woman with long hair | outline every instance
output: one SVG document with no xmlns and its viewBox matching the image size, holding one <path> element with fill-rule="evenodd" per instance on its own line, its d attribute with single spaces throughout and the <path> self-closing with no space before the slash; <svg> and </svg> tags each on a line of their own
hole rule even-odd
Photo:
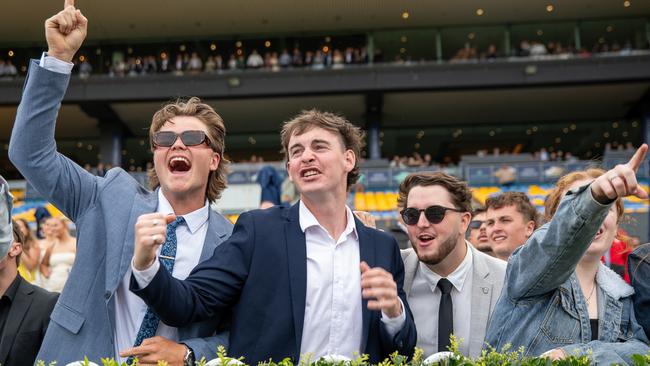
<svg viewBox="0 0 650 366">
<path fill-rule="evenodd" d="M 36 279 L 36 275 L 40 262 L 40 247 L 38 242 L 32 233 L 28 223 L 25 219 L 17 219 L 15 223 L 18 229 L 23 234 L 24 241 L 22 244 L 22 251 L 21 258 L 18 270 L 22 277 L 30 283 L 34 283 Z"/>
<path fill-rule="evenodd" d="M 595 364 L 631 363 L 632 354 L 646 354 L 649 350 L 647 338 L 635 317 L 632 304 L 633 289 L 615 273 L 601 263 L 600 259 L 613 243 L 623 211 L 622 197 L 633 195 L 645 199 L 649 195 L 637 184 L 636 171 L 645 158 L 648 147 L 644 144 L 627 164 L 619 165 L 608 171 L 593 169 L 570 173 L 561 178 L 545 203 L 545 217 L 551 221 L 539 229 L 509 259 L 503 290 L 488 327 L 486 343 L 500 350 L 508 343 L 515 349 L 523 346 L 526 355 L 535 356 L 544 354 L 553 359 L 560 359 L 572 354 L 591 355 Z"/>
<path fill-rule="evenodd" d="M 645 331 L 646 335 L 650 336 L 650 243 L 639 246 L 628 256 L 628 267 L 631 283 L 635 291 L 633 297 L 635 313 L 638 321 Z"/>
<path fill-rule="evenodd" d="M 53 240 L 46 250 L 40 265 L 40 270 L 42 277 L 42 287 L 53 292 L 61 292 L 64 286 L 75 259 L 76 253 L 76 239 L 70 235 L 66 222 L 63 218 L 50 217 L 45 221 L 46 232 L 51 233 Z"/>
</svg>

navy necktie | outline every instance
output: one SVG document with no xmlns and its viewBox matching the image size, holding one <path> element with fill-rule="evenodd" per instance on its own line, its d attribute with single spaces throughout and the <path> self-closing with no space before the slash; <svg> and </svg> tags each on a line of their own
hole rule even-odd
<svg viewBox="0 0 650 366">
<path fill-rule="evenodd" d="M 166 234 L 166 240 L 162 247 L 159 257 L 163 265 L 171 275 L 173 269 L 177 248 L 177 243 L 176 230 L 177 226 L 185 222 L 184 218 L 182 216 L 178 216 L 175 221 L 167 225 Z M 148 308 L 142 322 L 134 343 L 134 347 L 141 345 L 142 341 L 155 335 L 160 320 L 158 316 L 153 312 L 151 308 Z M 132 357 L 128 357 L 127 364 L 131 364 L 133 362 Z"/>
<path fill-rule="evenodd" d="M 453 286 L 451 282 L 445 278 L 442 278 L 438 281 L 437 286 L 442 292 L 440 300 L 438 323 L 438 352 L 447 351 L 450 345 L 450 337 L 453 332 L 453 310 L 451 292 Z"/>
</svg>

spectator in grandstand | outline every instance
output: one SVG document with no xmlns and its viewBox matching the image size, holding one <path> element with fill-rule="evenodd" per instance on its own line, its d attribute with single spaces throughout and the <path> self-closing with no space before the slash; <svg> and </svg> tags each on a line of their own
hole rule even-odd
<svg viewBox="0 0 650 366">
<path fill-rule="evenodd" d="M 468 240 L 476 249 L 489 255 L 494 256 L 487 233 L 486 213 L 486 209 L 481 207 L 482 208 L 475 209 L 472 215 L 472 219 L 468 227 Z"/>
<path fill-rule="evenodd" d="M 22 277 L 30 283 L 34 283 L 36 280 L 36 275 L 39 270 L 40 260 L 41 260 L 40 247 L 38 242 L 34 237 L 30 229 L 28 222 L 24 219 L 18 219 L 16 222 L 17 227 L 24 239 L 22 241 L 22 254 L 18 269 Z"/>
<path fill-rule="evenodd" d="M 217 68 L 217 64 L 214 56 L 210 55 L 207 59 L 204 66 L 204 72 L 209 73 L 213 73 Z"/>
<path fill-rule="evenodd" d="M 403 267 L 396 242 L 389 235 L 365 226 L 353 216 L 352 212 L 345 204 L 348 191 L 359 176 L 358 159 L 362 145 L 362 131 L 340 116 L 310 109 L 285 123 L 281 135 L 288 173 L 300 193 L 301 201 L 290 208 L 279 206 L 240 214 L 231 239 L 216 249 L 211 258 L 196 268 L 185 281 L 174 280 L 156 261 L 156 245 L 149 241 L 137 241 L 132 263 L 133 275 L 131 289 L 148 302 L 167 324 L 180 325 L 208 317 L 223 316 L 224 311 L 233 310 L 229 355 L 236 357 L 243 356 L 251 366 L 267 359 L 280 360 L 288 357 L 298 361 L 304 354 L 312 360 L 333 353 L 351 358 L 364 353 L 369 355 L 369 363 L 377 363 L 395 351 L 410 356 L 416 342 L 415 327 L 402 289 Z"/>
<path fill-rule="evenodd" d="M 635 319 L 632 301 L 634 290 L 615 273 L 601 263 L 601 257 L 611 246 L 623 213 L 623 197 L 630 196 L 646 199 L 649 195 L 637 184 L 636 171 L 645 158 L 648 146 L 644 144 L 629 161 L 606 172 L 597 168 L 569 173 L 560 179 L 546 201 L 544 214 L 551 220 L 532 235 L 525 244 L 515 251 L 508 264 L 504 288 L 489 326 L 486 343 L 500 351 L 507 344 L 515 350 L 522 346 L 526 355 L 533 356 L 543 354 L 552 359 L 560 359 L 573 354 L 590 356 L 592 364 L 632 364 L 631 355 L 649 352 L 648 339 Z"/>
<path fill-rule="evenodd" d="M 42 281 L 41 286 L 47 290 L 53 292 L 61 292 L 67 280 L 76 256 L 76 239 L 69 234 L 69 230 L 66 221 L 60 217 L 51 217 L 44 223 L 55 239 L 52 242 L 46 249 L 40 265 L 40 271 L 42 276 Z"/>
<path fill-rule="evenodd" d="M 22 251 L 23 236 L 16 224 L 12 225 L 11 215 L 12 201 L 8 186 L 4 178 L 0 177 L 0 259 L 0 313 L 0 363 L 4 366 L 13 366 L 33 365 L 47 327 L 52 310 L 56 302 L 57 295 L 46 291 L 25 281 L 18 273 L 17 268 L 19 264 Z"/>
<path fill-rule="evenodd" d="M 650 244 L 643 244 L 633 251 L 628 258 L 631 283 L 635 292 L 633 298 L 635 314 L 638 321 L 644 329 L 646 335 L 650 335 Z"/>
<path fill-rule="evenodd" d="M 254 69 L 258 69 L 264 66 L 264 61 L 262 57 L 258 52 L 256 49 L 253 49 L 246 62 L 246 67 L 249 68 Z"/>
<path fill-rule="evenodd" d="M 402 219 L 406 223 L 412 248 L 402 251 L 405 271 L 404 286 L 417 328 L 418 347 L 423 349 L 425 357 L 435 353 L 449 350 L 451 333 L 464 340 L 459 347 L 460 352 L 466 356 L 477 357 L 481 352 L 488 321 L 500 294 L 507 263 L 480 252 L 465 240 L 465 234 L 471 220 L 471 193 L 466 183 L 444 173 L 412 173 L 399 185 L 399 205 L 405 207 L 401 212 Z"/>
<path fill-rule="evenodd" d="M 190 73 L 195 74 L 196 74 L 202 71 L 203 67 L 203 63 L 201 59 L 196 52 L 192 52 L 190 60 L 189 60 L 187 68 Z"/>
<path fill-rule="evenodd" d="M 515 183 L 516 179 L 516 170 L 514 167 L 504 164 L 503 163 L 497 171 L 492 174 L 497 178 L 497 180 L 500 185 L 505 187 L 510 186 Z"/>
<path fill-rule="evenodd" d="M 484 54 L 482 55 L 482 59 L 488 60 L 489 61 L 494 60 L 498 57 L 497 50 L 496 46 L 494 44 L 490 44 L 488 47 L 488 48 Z"/>
<path fill-rule="evenodd" d="M 283 68 L 287 68 L 291 66 L 292 64 L 292 56 L 289 54 L 288 49 L 284 48 L 281 54 L 280 55 L 278 62 L 280 67 Z"/>
<path fill-rule="evenodd" d="M 85 58 L 79 65 L 79 74 L 80 78 L 84 79 L 89 77 L 92 72 L 92 66 L 90 62 L 89 62 L 87 58 Z"/>
<path fill-rule="evenodd" d="M 528 198 L 525 193 L 512 191 L 489 197 L 486 201 L 486 221 L 487 233 L 492 251 L 497 258 L 507 261 L 512 253 L 528 239 L 537 227 L 538 223 L 538 216 L 537 211 Z"/>
<path fill-rule="evenodd" d="M 149 133 L 155 169 L 149 172 L 154 193 L 145 189 L 122 169 L 110 169 L 104 178 L 92 175 L 55 150 L 55 120 L 70 77 L 71 61 L 85 38 L 88 22 L 71 0 L 66 0 L 65 9 L 45 22 L 48 51 L 40 61 L 32 62 L 10 141 L 9 157 L 28 182 L 76 223 L 78 236 L 77 258 L 54 311 L 38 358 L 47 362 L 55 360 L 62 365 L 88 357 L 97 361 L 100 357 L 118 357 L 118 351 L 140 346 L 122 354 L 123 360 L 130 354 L 137 354 L 141 363 L 155 363 L 159 359 L 165 359 L 171 364 L 193 363 L 191 357 L 212 359 L 216 357 L 216 344 L 226 344 L 226 337 L 212 337 L 217 325 L 215 321 L 209 321 L 182 328 L 174 328 L 158 322 L 157 317 L 145 304 L 128 291 L 129 267 L 135 236 L 135 225 L 149 233 L 142 238 L 163 242 L 167 228 L 165 214 L 181 215 L 185 220 L 175 220 L 169 229 L 178 239 L 167 241 L 164 251 L 175 257 L 173 275 L 184 278 L 200 260 L 210 256 L 216 246 L 230 235 L 231 225 L 227 219 L 209 209 L 209 204 L 218 198 L 225 186 L 225 167 L 228 162 L 222 160 L 225 130 L 221 119 L 212 108 L 196 99 L 168 104 L 154 115 Z"/>
<path fill-rule="evenodd" d="M 295 67 L 302 67 L 303 65 L 303 58 L 302 53 L 298 47 L 296 47 L 293 49 L 292 58 L 292 65 Z"/>
</svg>

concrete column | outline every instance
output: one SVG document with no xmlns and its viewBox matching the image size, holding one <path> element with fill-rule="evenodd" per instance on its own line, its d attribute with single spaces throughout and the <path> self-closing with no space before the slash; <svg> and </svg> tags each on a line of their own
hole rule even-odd
<svg viewBox="0 0 650 366">
<path fill-rule="evenodd" d="M 383 94 L 379 92 L 373 92 L 366 95 L 366 122 L 367 136 L 368 158 L 372 160 L 377 159 L 381 159 L 381 152 L 380 139 L 381 123 L 383 104 Z"/>
<path fill-rule="evenodd" d="M 577 22 L 574 26 L 574 42 L 575 50 L 578 51 L 581 49 L 581 37 L 580 22 Z"/>
<path fill-rule="evenodd" d="M 375 48 L 374 41 L 374 35 L 370 32 L 369 31 L 366 35 L 367 43 L 366 41 L 367 46 L 366 49 L 368 57 L 368 63 L 373 65 L 374 61 Z"/>
<path fill-rule="evenodd" d="M 437 62 L 439 63 L 443 62 L 442 47 L 441 33 L 440 29 L 436 29 L 435 38 L 435 42 L 436 54 Z"/>
<path fill-rule="evenodd" d="M 108 122 L 109 121 L 100 121 L 99 125 L 100 131 L 100 151 L 101 157 L 100 162 L 106 164 L 108 163 L 116 167 L 122 166 L 122 154 L 123 138 L 124 132 L 121 124 Z"/>
</svg>

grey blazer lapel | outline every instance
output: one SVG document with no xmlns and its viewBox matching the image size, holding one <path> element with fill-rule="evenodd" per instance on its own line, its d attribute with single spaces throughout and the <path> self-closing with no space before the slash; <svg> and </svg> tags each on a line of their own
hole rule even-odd
<svg viewBox="0 0 650 366">
<path fill-rule="evenodd" d="M 467 245 L 473 256 L 472 285 L 472 296 L 470 326 L 469 352 L 471 357 L 475 357 L 479 355 L 482 350 L 488 321 L 491 311 L 491 300 L 494 292 L 493 283 L 489 280 L 490 272 L 488 267 L 481 257 L 477 255 L 477 251 L 469 242 Z"/>
<path fill-rule="evenodd" d="M 401 250 L 401 256 L 403 261 L 405 273 L 404 280 L 403 289 L 405 292 L 407 299 L 409 295 L 412 287 L 412 286 L 418 267 L 419 263 L 419 259 L 416 253 L 412 248 Z"/>
</svg>

